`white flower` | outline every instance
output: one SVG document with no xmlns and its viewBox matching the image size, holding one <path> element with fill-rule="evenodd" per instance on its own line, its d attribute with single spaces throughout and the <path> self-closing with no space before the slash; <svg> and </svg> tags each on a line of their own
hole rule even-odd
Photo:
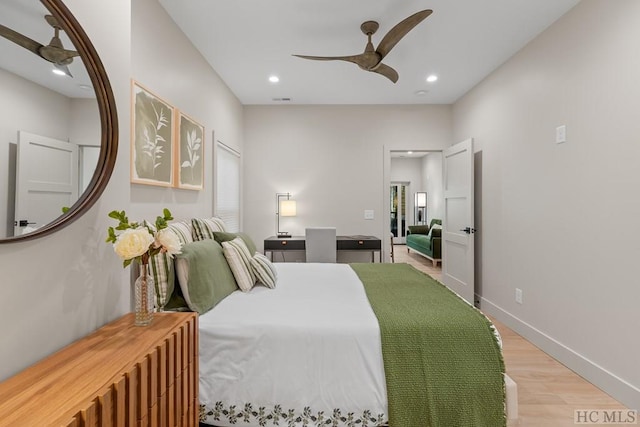
<svg viewBox="0 0 640 427">
<path fill-rule="evenodd" d="M 180 254 L 182 245 L 175 233 L 167 229 L 164 229 L 157 232 L 155 246 L 157 247 L 161 247 L 163 252 L 167 253 L 171 257 L 176 254 Z"/>
<path fill-rule="evenodd" d="M 154 238 L 147 229 L 143 227 L 144 228 L 128 229 L 118 236 L 116 242 L 113 244 L 115 253 L 123 260 L 128 260 L 142 255 L 148 251 L 150 247 L 154 242 Z"/>
</svg>

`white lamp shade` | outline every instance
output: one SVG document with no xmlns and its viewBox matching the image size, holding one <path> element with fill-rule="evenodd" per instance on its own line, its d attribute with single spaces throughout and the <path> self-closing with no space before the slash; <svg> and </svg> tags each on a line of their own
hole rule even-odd
<svg viewBox="0 0 640 427">
<path fill-rule="evenodd" d="M 426 203 L 426 198 L 427 194 L 424 192 L 418 192 L 415 194 L 416 202 L 416 207 L 426 207 L 427 201 Z"/>
<path fill-rule="evenodd" d="M 280 216 L 289 217 L 296 216 L 297 211 L 296 208 L 296 201 L 292 200 L 282 200 L 280 203 L 280 208 L 279 212 Z"/>
</svg>

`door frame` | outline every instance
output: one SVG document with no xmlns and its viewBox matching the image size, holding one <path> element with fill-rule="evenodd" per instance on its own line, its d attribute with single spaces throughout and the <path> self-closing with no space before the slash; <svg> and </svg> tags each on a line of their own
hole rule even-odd
<svg viewBox="0 0 640 427">
<path fill-rule="evenodd" d="M 415 153 L 442 153 L 444 149 L 429 149 L 423 148 L 419 149 L 413 148 L 401 148 L 384 145 L 383 148 L 383 183 L 382 216 L 382 227 L 381 231 L 382 249 L 381 255 L 382 255 L 383 262 L 391 262 L 390 254 L 391 242 L 389 227 L 390 221 L 390 213 L 388 207 L 388 202 L 390 199 L 391 173 L 391 152 L 405 152 L 412 151 Z"/>
</svg>

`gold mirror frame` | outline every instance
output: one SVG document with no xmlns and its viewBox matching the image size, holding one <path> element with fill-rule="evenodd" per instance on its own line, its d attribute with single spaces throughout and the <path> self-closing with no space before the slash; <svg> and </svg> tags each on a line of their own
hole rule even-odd
<svg viewBox="0 0 640 427">
<path fill-rule="evenodd" d="M 22 235 L 0 239 L 0 243 L 20 242 L 34 239 L 51 234 L 67 226 L 87 212 L 99 198 L 106 186 L 111 176 L 116 161 L 118 142 L 118 128 L 115 101 L 108 77 L 96 51 L 88 37 L 73 15 L 61 0 L 40 0 L 43 5 L 56 17 L 60 25 L 78 51 L 92 82 L 98 105 L 101 127 L 101 148 L 95 172 L 86 190 L 66 213 L 33 232 Z"/>
</svg>

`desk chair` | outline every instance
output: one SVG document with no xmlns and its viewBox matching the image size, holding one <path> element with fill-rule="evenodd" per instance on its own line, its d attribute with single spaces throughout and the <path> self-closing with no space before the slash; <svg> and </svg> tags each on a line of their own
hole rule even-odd
<svg viewBox="0 0 640 427">
<path fill-rule="evenodd" d="M 306 263 L 336 263 L 337 256 L 336 246 L 337 248 L 336 237 L 336 227 L 313 227 L 305 229 Z"/>
</svg>

